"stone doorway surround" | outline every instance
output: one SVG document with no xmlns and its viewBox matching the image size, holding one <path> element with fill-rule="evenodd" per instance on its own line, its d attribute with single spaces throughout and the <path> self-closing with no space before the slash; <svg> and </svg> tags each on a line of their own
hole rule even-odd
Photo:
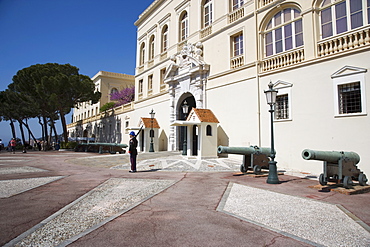
<svg viewBox="0 0 370 247">
<path fill-rule="evenodd" d="M 166 70 L 164 82 L 169 85 L 170 103 L 170 122 L 171 124 L 178 119 L 177 110 L 182 102 L 184 94 L 190 94 L 194 96 L 197 108 L 201 109 L 206 107 L 206 92 L 205 92 L 207 80 L 209 73 L 210 66 L 203 61 L 203 46 L 201 42 L 194 44 L 189 43 L 185 44 L 179 54 L 171 56 L 171 62 Z M 178 136 L 176 133 L 176 126 L 170 126 L 169 143 L 169 152 L 177 149 L 176 145 Z"/>
</svg>

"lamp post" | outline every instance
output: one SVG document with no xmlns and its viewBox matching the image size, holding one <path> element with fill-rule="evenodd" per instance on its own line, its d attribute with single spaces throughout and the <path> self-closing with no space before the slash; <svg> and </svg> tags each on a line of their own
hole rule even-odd
<svg viewBox="0 0 370 247">
<path fill-rule="evenodd" d="M 183 150 L 182 155 L 187 155 L 187 126 L 185 126 L 184 140 L 183 145 Z M 186 100 L 185 100 L 182 106 L 183 113 L 184 113 L 185 119 L 185 121 L 188 113 L 189 106 L 187 104 Z"/>
<path fill-rule="evenodd" d="M 151 126 L 150 137 L 151 139 L 149 152 L 154 152 L 153 140 L 154 134 L 153 126 L 153 122 L 155 114 L 155 111 L 154 113 L 153 108 L 150 113 L 149 113 L 151 117 Z"/>
<path fill-rule="evenodd" d="M 270 122 L 271 128 L 271 151 L 269 165 L 269 172 L 267 180 L 267 183 L 272 184 L 278 184 L 279 182 L 278 176 L 277 173 L 277 168 L 275 159 L 275 155 L 276 153 L 274 147 L 274 135 L 273 120 L 274 106 L 276 103 L 277 90 L 273 88 L 273 84 L 270 80 L 269 86 L 269 90 L 264 91 L 265 95 L 266 93 L 267 104 L 270 105 L 270 111 L 269 109 L 271 120 L 271 124 Z"/>
</svg>

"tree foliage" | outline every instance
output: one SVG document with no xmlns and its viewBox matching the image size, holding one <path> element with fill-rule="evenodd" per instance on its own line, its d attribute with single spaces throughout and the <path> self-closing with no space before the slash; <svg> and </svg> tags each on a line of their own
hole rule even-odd
<svg viewBox="0 0 370 247">
<path fill-rule="evenodd" d="M 115 102 L 109 102 L 105 104 L 100 108 L 100 112 L 103 112 L 114 108 L 115 106 Z"/>
<path fill-rule="evenodd" d="M 52 126 L 55 120 L 61 119 L 63 129 L 64 139 L 67 140 L 67 131 L 65 115 L 69 113 L 73 107 L 79 103 L 90 101 L 94 103 L 98 102 L 101 96 L 100 92 L 95 91 L 95 85 L 88 76 L 79 74 L 79 69 L 69 64 L 62 65 L 55 63 L 49 63 L 45 64 L 36 64 L 18 71 L 13 78 L 13 82 L 8 86 L 9 90 L 17 95 L 17 99 L 21 100 L 28 106 L 27 109 L 20 111 L 21 118 L 36 117 L 42 117 L 45 136 L 47 139 L 47 131 L 48 121 Z M 15 100 L 17 106 L 19 101 Z"/>
</svg>

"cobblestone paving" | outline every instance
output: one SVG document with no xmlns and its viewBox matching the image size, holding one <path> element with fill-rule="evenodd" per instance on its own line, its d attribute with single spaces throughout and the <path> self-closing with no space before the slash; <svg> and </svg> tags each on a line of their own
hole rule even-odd
<svg viewBox="0 0 370 247">
<path fill-rule="evenodd" d="M 240 171 L 240 162 L 233 160 L 225 158 L 213 159 L 205 159 L 201 160 L 195 159 L 188 159 L 180 155 L 171 156 L 164 158 L 150 159 L 144 160 L 137 162 L 137 171 L 156 170 L 170 171 L 197 172 L 203 172 L 210 171 L 208 172 L 229 171 Z M 110 169 L 117 169 L 130 170 L 130 163 L 125 163 L 125 164 L 112 167 Z"/>
<path fill-rule="evenodd" d="M 21 167 L 1 167 L 0 170 L 0 174 L 6 174 L 23 173 L 42 172 L 43 172 L 47 171 L 46 170 L 33 167 L 25 166 Z"/>
<path fill-rule="evenodd" d="M 297 197 L 237 184 L 231 184 L 222 204 L 219 209 L 226 212 L 253 223 L 292 237 L 297 237 L 304 240 L 308 240 L 310 244 L 336 247 L 339 246 L 370 246 L 370 232 L 365 229 L 350 217 L 336 205 L 321 202 L 304 198 Z M 269 201 L 274 203 L 265 203 Z"/>
<path fill-rule="evenodd" d="M 132 179 L 112 178 L 83 196 L 39 224 L 26 233 L 8 243 L 6 246 L 64 246 L 73 241 L 85 235 L 93 230 L 115 218 L 137 205 L 172 185 L 174 181 L 168 180 Z"/>
<path fill-rule="evenodd" d="M 46 184 L 57 180 L 62 178 L 65 176 L 57 176 L 53 177 L 47 177 L 29 178 L 23 179 L 1 180 L 0 183 L 0 198 L 5 198 L 24 192 L 32 189 Z"/>
</svg>

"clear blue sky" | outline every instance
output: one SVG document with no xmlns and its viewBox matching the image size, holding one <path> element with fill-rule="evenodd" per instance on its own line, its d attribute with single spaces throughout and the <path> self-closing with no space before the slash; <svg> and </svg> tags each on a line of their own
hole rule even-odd
<svg viewBox="0 0 370 247">
<path fill-rule="evenodd" d="M 79 68 L 80 73 L 92 77 L 100 70 L 134 75 L 136 53 L 136 27 L 134 23 L 138 17 L 154 0 L 139 0 L 135 1 L 119 0 L 0 0 L 0 91 L 5 90 L 12 80 L 17 71 L 35 64 L 54 63 L 64 64 L 68 63 Z M 9 122 L 0 122 L 0 137 L 5 144 L 11 138 Z M 32 121 L 32 130 L 37 137 L 41 136 L 41 129 L 36 121 Z M 60 135 L 62 129 L 58 120 L 57 124 Z M 70 117 L 66 120 L 70 123 Z"/>
</svg>

